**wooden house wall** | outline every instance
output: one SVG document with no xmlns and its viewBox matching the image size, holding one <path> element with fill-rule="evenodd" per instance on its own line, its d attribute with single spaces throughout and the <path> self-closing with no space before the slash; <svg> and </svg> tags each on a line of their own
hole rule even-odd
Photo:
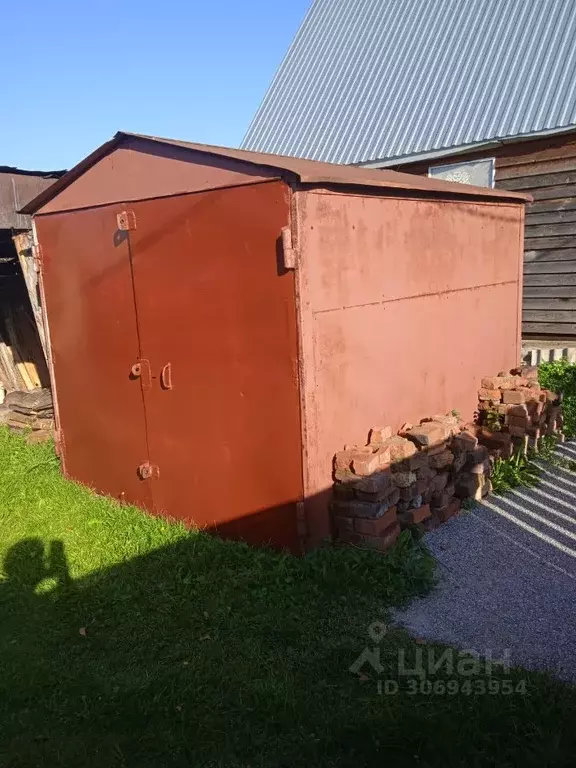
<svg viewBox="0 0 576 768">
<path fill-rule="evenodd" d="M 526 209 L 525 230 L 523 317 L 523 338 L 549 337 L 564 338 L 576 337 L 576 132 L 570 134 L 529 141 L 520 141 L 473 153 L 456 155 L 418 163 L 399 165 L 395 169 L 425 175 L 430 166 L 461 162 L 484 157 L 495 157 L 495 187 L 530 193 L 535 200 Z"/>
</svg>

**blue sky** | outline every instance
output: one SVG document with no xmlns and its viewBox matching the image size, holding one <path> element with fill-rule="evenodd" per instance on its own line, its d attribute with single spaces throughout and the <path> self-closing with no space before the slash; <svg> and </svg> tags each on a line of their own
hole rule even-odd
<svg viewBox="0 0 576 768">
<path fill-rule="evenodd" d="M 159 0 L 23 0 L 2 3 L 3 99 L 0 124 L 0 163 L 33 169 L 69 168 L 119 130 L 123 130 L 237 147 L 309 5 L 311 0 Z"/>
</svg>

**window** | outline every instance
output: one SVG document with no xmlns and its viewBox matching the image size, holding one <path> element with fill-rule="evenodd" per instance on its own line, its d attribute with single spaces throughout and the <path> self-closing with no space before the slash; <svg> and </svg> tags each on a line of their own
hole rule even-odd
<svg viewBox="0 0 576 768">
<path fill-rule="evenodd" d="M 428 173 L 428 177 L 443 179 L 443 180 L 492 188 L 494 187 L 494 174 L 495 162 L 494 158 L 488 158 L 474 161 L 464 162 L 430 167 Z"/>
</svg>

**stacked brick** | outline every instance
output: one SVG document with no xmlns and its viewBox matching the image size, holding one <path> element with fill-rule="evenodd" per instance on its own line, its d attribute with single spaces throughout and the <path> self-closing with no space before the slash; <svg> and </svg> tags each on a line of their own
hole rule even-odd
<svg viewBox="0 0 576 768">
<path fill-rule="evenodd" d="M 427 529 L 447 520 L 459 512 L 461 499 L 485 487 L 484 476 L 489 474 L 488 451 L 478 444 L 478 438 L 465 428 L 457 417 L 452 415 L 438 415 L 422 421 L 418 426 L 407 425 L 395 436 L 388 427 L 371 429 L 367 446 L 346 447 L 334 458 L 334 498 L 332 504 L 333 519 L 339 541 L 386 551 L 395 541 L 403 528 L 415 525 Z"/>
<path fill-rule="evenodd" d="M 415 426 L 406 423 L 395 436 L 389 427 L 376 427 L 370 430 L 368 444 L 364 446 L 347 446 L 334 457 L 334 480 L 332 510 L 334 527 L 339 541 L 384 551 L 394 543 L 403 529 L 412 526 L 427 530 L 448 520 L 459 512 L 462 501 L 469 498 L 479 500 L 492 491 L 491 476 L 493 462 L 498 457 L 509 458 L 518 445 L 525 451 L 530 441 L 536 449 L 541 434 L 559 434 L 562 427 L 561 407 L 555 394 L 539 388 L 536 368 L 525 368 L 483 380 L 479 395 L 478 420 L 465 424 L 454 414 L 431 416 Z"/>
<path fill-rule="evenodd" d="M 554 435 L 562 439 L 563 418 L 560 400 L 557 394 L 542 388 L 538 383 L 538 367 L 524 367 L 512 370 L 510 374 L 501 373 L 497 377 L 485 378 L 479 391 L 478 424 L 482 427 L 477 433 L 481 442 L 488 446 L 494 454 L 507 459 L 517 447 L 526 452 L 529 446 L 537 451 L 540 438 L 545 435 Z"/>
</svg>

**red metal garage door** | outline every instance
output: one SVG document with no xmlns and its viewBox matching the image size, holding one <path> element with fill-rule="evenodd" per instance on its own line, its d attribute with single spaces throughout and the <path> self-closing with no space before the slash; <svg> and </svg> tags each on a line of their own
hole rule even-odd
<svg viewBox="0 0 576 768">
<path fill-rule="evenodd" d="M 69 476 L 115 498 L 151 508 L 152 502 L 150 485 L 139 478 L 137 467 L 148 459 L 143 399 L 139 380 L 131 377 L 131 366 L 140 357 L 127 233 L 118 230 L 117 215 L 126 206 L 112 205 L 97 209 L 41 216 L 36 219 L 39 239 L 42 246 L 43 278 L 62 435 L 62 454 L 64 469 Z"/>
<path fill-rule="evenodd" d="M 145 396 L 151 462 L 158 477 L 150 478 L 156 511 L 256 543 L 270 541 L 296 550 L 297 546 L 295 505 L 302 497 L 301 443 L 297 375 L 297 346 L 293 272 L 279 273 L 277 258 L 279 234 L 288 221 L 288 202 L 283 184 L 274 182 L 130 204 L 137 226 L 129 232 L 142 356 L 151 364 L 151 385 Z"/>
</svg>

